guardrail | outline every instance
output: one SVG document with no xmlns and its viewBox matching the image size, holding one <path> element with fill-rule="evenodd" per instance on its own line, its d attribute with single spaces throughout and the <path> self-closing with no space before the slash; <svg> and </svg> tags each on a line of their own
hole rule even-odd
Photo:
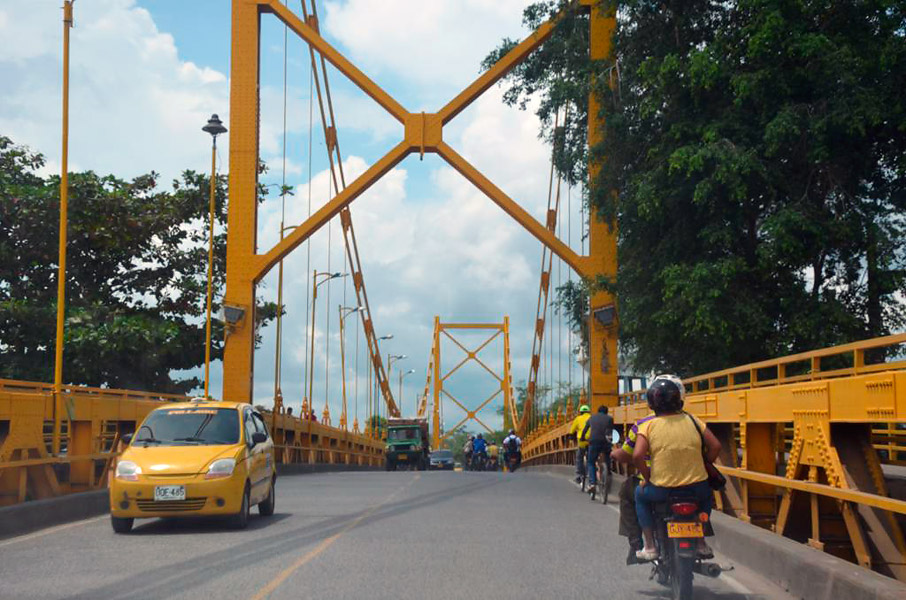
<svg viewBox="0 0 906 600">
<path fill-rule="evenodd" d="M 892 480 L 906 488 L 906 471 L 897 472 L 897 465 L 906 464 L 906 360 L 902 360 L 906 333 L 765 361 L 687 379 L 686 410 L 702 418 L 724 445 L 718 463 L 730 481 L 725 491 L 715 495 L 717 508 L 734 516 L 906 582 L 906 544 L 903 533 L 906 501 L 892 497 L 887 483 Z M 573 464 L 575 445 L 568 437 L 569 415 L 557 415 L 525 437 L 524 464 Z M 649 414 L 642 390 L 620 395 L 620 405 L 611 410 L 624 432 L 638 419 Z"/>
<path fill-rule="evenodd" d="M 163 403 L 188 400 L 185 396 L 77 386 L 64 386 L 63 403 L 66 413 L 62 422 L 61 451 L 58 455 L 51 454 L 53 421 L 53 386 L 45 383 L 0 379 L 0 506 L 31 500 L 106 487 L 108 475 L 119 453 L 121 436 L 132 432 L 149 412 Z M 383 442 L 369 436 L 332 427 L 326 424 L 297 418 L 283 413 L 265 413 L 277 450 L 277 462 L 285 463 L 378 466 L 383 462 Z"/>
</svg>

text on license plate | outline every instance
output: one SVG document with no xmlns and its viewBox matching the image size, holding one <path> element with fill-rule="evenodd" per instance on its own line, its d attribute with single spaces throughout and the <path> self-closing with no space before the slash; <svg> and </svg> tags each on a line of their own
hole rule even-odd
<svg viewBox="0 0 906 600">
<path fill-rule="evenodd" d="M 154 501 L 164 501 L 185 500 L 186 497 L 185 486 L 181 485 L 168 485 L 164 486 L 155 486 L 154 493 Z"/>
<path fill-rule="evenodd" d="M 669 538 L 702 537 L 704 536 L 702 523 L 690 522 L 671 522 L 667 524 L 667 533 Z"/>
</svg>

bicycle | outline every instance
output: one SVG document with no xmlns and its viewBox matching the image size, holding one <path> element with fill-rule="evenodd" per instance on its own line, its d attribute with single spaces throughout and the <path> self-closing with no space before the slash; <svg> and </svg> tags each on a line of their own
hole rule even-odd
<svg viewBox="0 0 906 600">
<path fill-rule="evenodd" d="M 597 475 L 595 487 L 591 491 L 591 499 L 594 501 L 600 495 L 603 504 L 607 505 L 609 494 L 611 490 L 613 477 L 612 478 L 611 458 L 610 460 L 611 449 L 600 452 L 595 466 Z"/>
</svg>

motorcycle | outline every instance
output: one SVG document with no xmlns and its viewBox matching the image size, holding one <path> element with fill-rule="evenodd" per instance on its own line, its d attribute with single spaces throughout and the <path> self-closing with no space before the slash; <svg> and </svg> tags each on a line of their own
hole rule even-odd
<svg viewBox="0 0 906 600">
<path fill-rule="evenodd" d="M 520 463 L 519 458 L 517 453 L 509 453 L 507 456 L 507 470 L 512 473 L 518 469 Z"/>
<path fill-rule="evenodd" d="M 654 560 L 650 579 L 656 578 L 659 583 L 671 588 L 671 596 L 673 600 L 692 600 L 692 585 L 694 572 L 714 577 L 718 576 L 721 570 L 718 564 L 704 562 L 699 557 L 697 551 L 698 540 L 704 538 L 708 515 L 700 510 L 697 500 L 688 494 L 678 492 L 669 496 L 667 502 L 654 504 L 655 530 L 655 538 L 660 558 Z"/>
<path fill-rule="evenodd" d="M 486 470 L 491 471 L 495 471 L 499 470 L 498 457 L 489 457 L 486 462 Z"/>
<path fill-rule="evenodd" d="M 484 471 L 487 459 L 487 454 L 484 452 L 474 452 L 472 456 L 472 466 L 471 470 L 476 471 Z"/>
</svg>

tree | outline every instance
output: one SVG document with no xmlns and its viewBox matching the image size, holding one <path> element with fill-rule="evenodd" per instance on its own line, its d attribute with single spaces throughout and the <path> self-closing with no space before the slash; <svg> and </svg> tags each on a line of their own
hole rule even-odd
<svg viewBox="0 0 906 600">
<path fill-rule="evenodd" d="M 210 177 L 185 170 L 167 192 L 157 187 L 158 175 L 152 172 L 129 181 L 88 172 L 70 174 L 64 382 L 162 392 L 184 393 L 199 386 L 198 377 L 180 378 L 173 371 L 196 368 L 204 362 L 204 300 L 206 295 L 208 194 Z M 45 381 L 52 381 L 55 343 L 59 177 L 39 177 L 36 171 L 44 165 L 44 157 L 0 135 L 0 377 Z M 215 236 L 215 299 L 224 285 L 226 234 Z M 221 175 L 216 182 L 216 220 L 223 226 L 226 213 L 226 177 Z M 212 358 L 221 358 L 223 332 L 216 320 L 212 337 Z M 256 315 L 259 326 L 276 316 L 274 304 L 260 305 Z"/>
<path fill-rule="evenodd" d="M 596 281 L 592 285 L 614 285 L 619 297 L 622 348 L 638 372 L 664 368 L 690 374 L 890 332 L 904 326 L 904 219 L 906 204 L 906 108 L 901 90 L 906 89 L 906 13 L 902 3 L 889 1 L 823 0 L 652 1 L 621 1 L 615 63 L 590 63 L 586 43 L 577 32 L 585 16 L 572 13 L 545 46 L 510 76 L 506 100 L 524 105 L 529 96 L 538 94 L 545 137 L 563 145 L 555 154 L 569 159 L 556 167 L 571 177 L 584 171 L 589 155 L 582 151 L 589 82 L 602 101 L 607 140 L 589 153 L 604 166 L 586 199 L 597 214 L 620 223 L 618 281 Z M 564 134 L 551 129 L 551 113 L 568 104 L 575 117 Z M 542 2 L 525 11 L 530 25 L 567 3 Z"/>
</svg>

